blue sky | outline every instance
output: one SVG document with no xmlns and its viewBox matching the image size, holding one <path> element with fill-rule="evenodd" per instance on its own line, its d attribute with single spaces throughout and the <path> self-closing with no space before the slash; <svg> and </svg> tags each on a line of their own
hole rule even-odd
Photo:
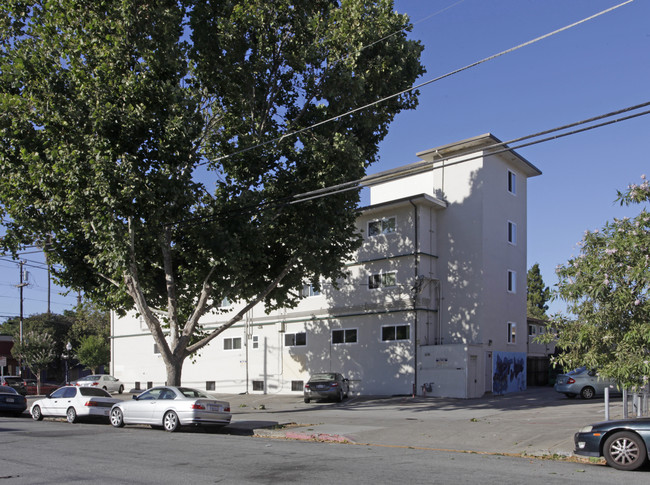
<svg viewBox="0 0 650 485">
<path fill-rule="evenodd" d="M 636 0 L 631 3 L 569 30 L 422 88 L 419 107 L 397 117 L 380 148 L 380 161 L 368 170 L 373 173 L 417 161 L 416 152 L 489 132 L 505 141 L 644 102 L 650 99 L 650 1 Z M 546 285 L 556 284 L 555 267 L 578 253 L 577 245 L 586 229 L 596 229 L 615 217 L 636 215 L 638 208 L 622 208 L 614 202 L 617 191 L 640 181 L 641 174 L 650 173 L 650 115 L 517 151 L 543 171 L 544 175 L 528 180 L 528 267 L 539 262 Z M 425 45 L 422 61 L 428 70 L 420 81 L 432 79 L 583 19 L 623 2 L 612 0 L 395 0 L 395 10 L 409 15 L 415 24 L 411 36 Z M 0 258 L 0 317 L 19 314 L 18 265 Z M 47 272 L 29 265 L 30 285 L 24 289 L 24 314 L 28 315 L 47 311 Z M 62 289 L 52 286 L 51 309 L 59 314 L 75 305 L 77 295 L 61 296 Z M 41 254 L 25 254 L 27 261 L 42 261 Z M 551 304 L 551 311 L 562 310 L 561 301 Z"/>
</svg>

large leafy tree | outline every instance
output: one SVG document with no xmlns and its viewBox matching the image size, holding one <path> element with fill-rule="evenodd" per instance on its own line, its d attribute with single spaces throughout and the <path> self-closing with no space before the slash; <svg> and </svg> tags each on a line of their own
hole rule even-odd
<svg viewBox="0 0 650 485">
<path fill-rule="evenodd" d="M 110 362 L 110 345 L 108 341 L 100 336 L 91 334 L 86 336 L 81 339 L 76 350 L 76 357 L 80 364 L 89 369 L 95 374 L 99 366 L 106 365 Z"/>
<path fill-rule="evenodd" d="M 646 384 L 650 371 L 650 214 L 645 206 L 636 217 L 619 219 L 607 223 L 602 229 L 586 232 L 582 241 L 580 254 L 558 268 L 557 273 L 559 277 L 558 296 L 567 302 L 570 316 L 557 316 L 550 325 L 556 329 L 558 338 L 556 346 L 562 350 L 557 360 L 566 368 L 573 368 L 582 365 L 598 369 L 601 374 L 615 379 L 628 388 Z M 650 202 L 650 184 L 645 180 L 640 184 L 631 185 L 625 192 L 619 192 L 619 201 L 623 204 L 646 204 Z M 554 335 L 545 335 L 548 340 L 553 339 Z"/>
<path fill-rule="evenodd" d="M 543 319 L 547 318 L 546 312 L 549 308 L 547 304 L 551 297 L 551 293 L 549 288 L 544 283 L 538 263 L 536 263 L 528 270 L 527 277 L 527 315 L 539 319 Z"/>
<path fill-rule="evenodd" d="M 9 220 L 1 246 L 14 251 L 27 242 L 38 241 L 46 250 L 60 283 L 85 292 L 86 296 L 120 312 L 135 309 L 145 321 L 161 351 L 170 384 L 180 384 L 183 361 L 243 316 L 250 307 L 264 300 L 267 309 L 296 304 L 303 281 L 342 277 L 342 261 L 360 243 L 354 229 L 358 194 L 346 191 L 296 204 L 296 196 L 363 177 L 396 113 L 416 107 L 416 93 L 407 90 L 422 72 L 419 43 L 406 40 L 407 18 L 394 12 L 391 0 L 255 0 L 220 2 L 190 0 L 56 1 L 6 0 L 0 22 L 0 215 Z M 225 298 L 247 303 L 226 325 L 204 331 L 198 320 Z M 362 110 L 356 109 L 383 99 Z"/>
<path fill-rule="evenodd" d="M 55 340 L 49 333 L 30 330 L 23 335 L 23 342 L 16 341 L 11 349 L 12 355 L 22 361 L 32 372 L 37 378 L 37 394 L 40 394 L 41 380 L 41 373 L 56 358 L 55 344 Z"/>
</svg>

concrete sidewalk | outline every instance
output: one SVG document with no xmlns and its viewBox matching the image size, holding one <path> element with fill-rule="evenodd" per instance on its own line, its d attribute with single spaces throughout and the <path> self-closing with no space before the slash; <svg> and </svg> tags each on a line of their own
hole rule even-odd
<svg viewBox="0 0 650 485">
<path fill-rule="evenodd" d="M 313 402 L 305 405 L 301 395 L 218 395 L 230 401 L 234 419 L 226 431 L 262 437 L 327 441 L 507 454 L 550 455 L 571 456 L 573 449 L 573 434 L 584 425 L 604 420 L 605 410 L 603 398 L 593 400 L 569 399 L 547 387 L 501 396 L 490 396 L 469 400 L 428 397 L 352 397 L 340 403 Z M 623 417 L 622 399 L 618 396 L 610 403 L 610 419 Z"/>
</svg>

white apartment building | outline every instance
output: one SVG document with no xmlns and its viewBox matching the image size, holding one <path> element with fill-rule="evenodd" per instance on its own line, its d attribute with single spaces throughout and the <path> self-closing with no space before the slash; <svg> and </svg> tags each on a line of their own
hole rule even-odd
<svg viewBox="0 0 650 485">
<path fill-rule="evenodd" d="M 498 147 L 499 139 L 488 134 L 418 153 L 422 161 L 369 177 L 370 204 L 364 208 L 356 223 L 365 241 L 347 265 L 349 277 L 336 288 L 324 281 L 320 293 L 305 285 L 304 298 L 296 308 L 266 314 L 262 307 L 251 310 L 244 321 L 221 334 L 183 366 L 183 384 L 224 393 L 302 393 L 304 383 L 313 372 L 338 371 L 350 380 L 352 394 L 375 395 L 426 394 L 445 397 L 474 398 L 489 392 L 501 394 L 526 388 L 527 325 L 526 314 L 527 179 L 542 172 L 510 148 Z M 145 324 L 133 316 L 112 317 L 112 374 L 128 384 L 143 388 L 165 382 L 165 367 Z M 227 315 L 212 315 L 201 320 L 208 330 L 227 320 Z"/>
</svg>

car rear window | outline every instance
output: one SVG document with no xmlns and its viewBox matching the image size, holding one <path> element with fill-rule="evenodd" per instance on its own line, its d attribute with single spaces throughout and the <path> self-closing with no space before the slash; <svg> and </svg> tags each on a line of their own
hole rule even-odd
<svg viewBox="0 0 650 485">
<path fill-rule="evenodd" d="M 83 381 L 99 381 L 100 377 L 101 376 L 90 375 L 92 376 L 87 376 L 80 379 L 78 380 Z"/>
<path fill-rule="evenodd" d="M 11 384 L 20 384 L 23 382 L 21 378 L 13 377 L 5 377 L 4 379 L 6 383 Z"/>
<path fill-rule="evenodd" d="M 316 374 L 311 377 L 310 381 L 328 381 L 337 379 L 335 374 Z"/>
<path fill-rule="evenodd" d="M 111 395 L 107 392 L 102 389 L 93 387 L 81 387 L 80 386 L 79 391 L 82 396 L 92 396 L 107 397 L 111 397 Z"/>
<path fill-rule="evenodd" d="M 18 394 L 16 390 L 14 388 L 7 386 L 0 386 L 0 393 Z"/>
</svg>

